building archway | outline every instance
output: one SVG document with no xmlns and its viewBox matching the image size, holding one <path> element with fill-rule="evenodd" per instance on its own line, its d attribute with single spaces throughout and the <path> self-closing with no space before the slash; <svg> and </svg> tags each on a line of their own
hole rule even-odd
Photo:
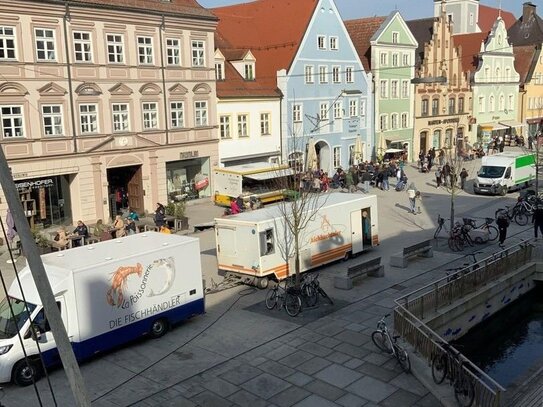
<svg viewBox="0 0 543 407">
<path fill-rule="evenodd" d="M 332 173 L 331 162 L 331 157 L 330 146 L 326 141 L 320 140 L 315 144 L 315 148 L 317 157 L 318 168 L 330 174 Z"/>
</svg>

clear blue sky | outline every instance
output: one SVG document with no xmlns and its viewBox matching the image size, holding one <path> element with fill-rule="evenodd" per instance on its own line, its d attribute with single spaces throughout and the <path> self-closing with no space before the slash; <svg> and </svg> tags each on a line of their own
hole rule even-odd
<svg viewBox="0 0 543 407">
<path fill-rule="evenodd" d="M 433 17 L 433 0 L 335 0 L 337 6 L 343 19 L 347 19 L 376 16 L 386 16 L 392 11 L 397 8 L 406 20 L 429 17 Z M 522 9 L 522 4 L 529 0 L 501 0 L 502 9 L 512 12 L 517 18 L 521 15 Z M 209 8 L 245 2 L 249 0 L 196 0 L 203 6 Z M 481 4 L 496 7 L 500 5 L 500 0 L 480 0 Z M 543 6 L 541 0 L 530 0 L 539 7 L 537 11 L 541 16 Z"/>
</svg>

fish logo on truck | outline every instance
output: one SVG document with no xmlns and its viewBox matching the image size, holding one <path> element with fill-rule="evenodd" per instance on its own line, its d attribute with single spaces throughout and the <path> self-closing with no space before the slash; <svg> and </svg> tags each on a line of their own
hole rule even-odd
<svg viewBox="0 0 543 407">
<path fill-rule="evenodd" d="M 149 264 L 144 271 L 142 264 L 138 263 L 134 266 L 119 266 L 116 271 L 112 273 L 111 285 L 106 294 L 106 299 L 108 304 L 113 307 L 122 308 L 127 308 L 132 304 L 136 303 L 147 291 L 147 297 L 152 297 L 161 295 L 169 291 L 172 286 L 175 279 L 175 267 L 173 257 L 158 259 Z M 148 278 L 151 272 L 158 274 L 157 278 L 153 278 L 152 286 Z M 129 281 L 131 281 L 130 285 L 133 289 L 129 290 Z M 140 281 L 134 281 L 137 279 L 131 276 L 136 276 Z M 128 291 L 131 291 L 129 296 Z"/>
</svg>

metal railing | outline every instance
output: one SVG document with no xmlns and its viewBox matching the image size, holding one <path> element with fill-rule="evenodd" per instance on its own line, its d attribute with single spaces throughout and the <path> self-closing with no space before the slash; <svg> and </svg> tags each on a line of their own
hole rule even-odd
<svg viewBox="0 0 543 407">
<path fill-rule="evenodd" d="M 480 267 L 468 266 L 451 276 L 447 276 L 395 300 L 397 306 L 394 311 L 394 328 L 430 364 L 433 356 L 445 351 L 439 343 L 448 343 L 422 321 L 425 315 L 432 313 L 473 292 L 485 285 L 508 273 L 511 269 L 516 269 L 532 260 L 532 246 L 524 242 L 517 245 L 501 251 L 476 263 Z M 464 356 L 460 354 L 457 368 L 462 368 L 471 379 L 475 390 L 475 406 L 486 407 L 499 407 L 505 389 Z"/>
</svg>

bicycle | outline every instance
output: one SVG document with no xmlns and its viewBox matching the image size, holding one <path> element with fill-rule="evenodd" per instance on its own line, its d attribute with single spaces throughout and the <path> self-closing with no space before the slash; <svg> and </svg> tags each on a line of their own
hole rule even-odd
<svg viewBox="0 0 543 407">
<path fill-rule="evenodd" d="M 391 314 L 385 314 L 377 323 L 377 329 L 372 333 L 371 337 L 374 344 L 382 351 L 387 353 L 387 354 L 395 356 L 402 369 L 408 374 L 411 370 L 411 363 L 407 351 L 396 342 L 400 336 L 391 336 L 385 321 Z"/>
<path fill-rule="evenodd" d="M 445 269 L 447 277 L 447 282 L 451 282 L 464 275 L 476 270 L 480 268 L 477 260 L 476 255 L 484 252 L 474 252 L 466 255 L 472 257 L 472 262 L 465 263 L 461 266 Z"/>
<path fill-rule="evenodd" d="M 302 297 L 302 303 L 310 308 L 316 306 L 318 302 L 319 297 L 319 293 L 317 290 L 315 280 L 319 279 L 318 278 L 318 273 L 313 274 L 303 273 L 300 290 Z"/>
<path fill-rule="evenodd" d="M 318 279 L 319 274 L 317 273 L 316 272 L 315 276 L 311 282 L 312 288 L 316 291 L 317 295 L 317 302 L 320 297 L 326 299 L 332 306 L 335 302 L 331 299 L 320 285 L 320 283 Z"/>
<path fill-rule="evenodd" d="M 440 385 L 447 377 L 454 389 L 456 399 L 459 405 L 463 407 L 471 407 L 474 401 L 475 395 L 474 385 L 465 369 L 465 363 L 460 352 L 455 349 L 450 344 L 443 342 L 437 342 L 443 351 L 434 354 L 432 358 L 432 376 L 435 383 Z"/>
<path fill-rule="evenodd" d="M 521 209 L 522 206 L 518 203 L 513 206 L 506 206 L 505 209 L 498 209 L 495 213 L 495 217 L 496 221 L 500 216 L 506 216 L 510 221 L 514 221 L 520 226 L 525 226 L 528 222 L 528 215 L 526 209 Z"/>
<path fill-rule="evenodd" d="M 474 246 L 474 243 L 469 234 L 469 230 L 466 229 L 463 225 L 458 222 L 456 222 L 451 232 L 448 240 L 448 244 L 449 248 L 453 251 L 463 251 L 466 244 L 470 246 Z"/>
<path fill-rule="evenodd" d="M 438 225 L 434 233 L 434 239 L 438 239 L 437 238 L 443 228 L 449 235 L 449 231 L 446 225 L 446 223 L 445 221 L 449 219 L 442 218 L 439 213 L 437 221 Z"/>
<path fill-rule="evenodd" d="M 491 224 L 494 222 L 494 218 L 485 218 L 485 222 L 479 225 L 477 225 L 474 219 L 468 218 L 463 218 L 464 224 L 468 231 L 468 232 L 473 229 L 479 229 L 485 231 L 488 235 L 488 241 L 494 241 L 499 237 L 498 229 Z"/>
<path fill-rule="evenodd" d="M 289 316 L 294 317 L 298 315 L 302 308 L 302 302 L 299 294 L 293 286 L 289 285 L 289 279 L 284 279 L 285 285 L 283 288 L 280 281 L 273 287 L 269 289 L 265 299 L 265 304 L 267 309 L 271 310 L 275 308 L 279 305 L 279 309 L 284 308 Z"/>
</svg>

